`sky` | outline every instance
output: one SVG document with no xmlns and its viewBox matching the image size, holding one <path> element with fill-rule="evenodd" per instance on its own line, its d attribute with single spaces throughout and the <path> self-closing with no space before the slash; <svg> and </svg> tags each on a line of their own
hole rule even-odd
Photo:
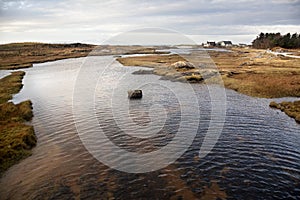
<svg viewBox="0 0 300 200">
<path fill-rule="evenodd" d="M 250 44 L 260 32 L 300 33 L 300 0 L 188 0 L 184 1 L 168 0 L 157 1 L 151 0 L 50 0 L 0 0 L 0 43 L 21 42 L 40 42 L 63 43 L 78 42 L 99 44 L 104 43 L 123 43 L 128 42 L 134 44 L 167 43 L 183 43 L 190 40 L 198 44 L 208 41 L 230 40 L 236 43 L 245 43 Z M 187 37 L 187 41 L 182 41 L 177 35 Z"/>
</svg>

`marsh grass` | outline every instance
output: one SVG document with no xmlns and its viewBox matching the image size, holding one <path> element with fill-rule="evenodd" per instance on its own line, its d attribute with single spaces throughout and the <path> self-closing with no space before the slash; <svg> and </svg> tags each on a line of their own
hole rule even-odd
<svg viewBox="0 0 300 200">
<path fill-rule="evenodd" d="M 69 44 L 56 44 L 34 43 L 27 42 L 25 43 L 16 43 L 6 44 L 0 45 L 0 69 L 17 69 L 31 67 L 33 63 L 40 63 L 49 61 L 53 61 L 61 59 L 69 58 L 73 58 L 86 56 L 94 49 L 94 45 L 83 44 L 79 43 Z"/>
<path fill-rule="evenodd" d="M 0 80 L 0 104 L 3 103 L 7 102 L 8 100 L 12 99 L 12 95 L 19 92 L 23 86 L 22 83 L 23 76 L 25 75 L 25 72 L 21 71 L 16 71 L 18 72 L 12 72 L 12 74 L 1 79 Z"/>
<path fill-rule="evenodd" d="M 19 72 L 13 72 L 9 75 L 1 79 L 0 80 L 0 175 L 7 169 L 11 166 L 27 156 L 31 155 L 31 150 L 36 144 L 36 138 L 33 127 L 24 123 L 31 120 L 33 116 L 32 109 L 32 104 L 29 100 L 16 104 L 7 101 L 11 99 L 13 94 L 17 93 L 21 90 L 22 86 L 22 79 L 26 72 L 17 71 Z"/>
<path fill-rule="evenodd" d="M 294 118 L 297 123 L 300 123 L 300 101 L 296 101 L 292 102 L 284 102 L 280 103 L 272 102 L 270 103 L 270 107 L 274 108 L 279 109 L 283 112 L 284 112 L 289 116 L 293 118 Z"/>
<path fill-rule="evenodd" d="M 276 74 L 272 73 L 243 73 L 237 74 L 229 77 L 223 76 L 225 87 L 232 89 L 244 94 L 251 96 L 265 98 L 276 98 L 293 96 L 294 97 L 300 97 L 300 74 L 294 74 L 280 73 Z"/>
</svg>

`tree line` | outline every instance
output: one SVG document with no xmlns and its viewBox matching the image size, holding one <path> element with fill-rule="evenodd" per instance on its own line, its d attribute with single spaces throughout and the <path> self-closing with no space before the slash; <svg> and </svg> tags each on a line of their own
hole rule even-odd
<svg viewBox="0 0 300 200">
<path fill-rule="evenodd" d="M 253 40 L 252 44 L 254 48 L 257 48 L 264 49 L 276 47 L 289 48 L 300 48 L 300 35 L 296 33 L 292 34 L 288 33 L 284 35 L 282 35 L 279 33 L 260 33 L 255 40 Z"/>
</svg>

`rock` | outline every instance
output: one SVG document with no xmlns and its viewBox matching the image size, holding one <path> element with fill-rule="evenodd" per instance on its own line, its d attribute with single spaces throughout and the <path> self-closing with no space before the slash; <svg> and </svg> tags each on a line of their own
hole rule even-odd
<svg viewBox="0 0 300 200">
<path fill-rule="evenodd" d="M 128 98 L 133 99 L 138 99 L 142 98 L 142 90 L 129 90 L 128 93 Z"/>
<path fill-rule="evenodd" d="M 196 67 L 191 63 L 183 61 L 179 61 L 174 63 L 170 66 L 180 69 L 184 69 L 182 68 L 187 69 L 193 69 Z"/>
</svg>

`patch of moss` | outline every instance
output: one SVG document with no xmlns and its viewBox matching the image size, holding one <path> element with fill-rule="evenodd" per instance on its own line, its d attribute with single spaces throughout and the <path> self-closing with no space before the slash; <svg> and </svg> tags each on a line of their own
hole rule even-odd
<svg viewBox="0 0 300 200">
<path fill-rule="evenodd" d="M 33 127 L 31 126 L 20 123 L 11 123 L 5 124 L 1 121 L 0 130 L 0 174 L 2 173 L 11 166 L 16 163 L 20 160 L 31 155 L 31 150 L 36 144 L 36 138 Z"/>
<path fill-rule="evenodd" d="M 281 103 L 271 102 L 269 106 L 273 108 L 279 109 L 284 112 L 289 116 L 293 118 L 294 118 L 297 123 L 300 123 L 300 101 L 296 101 L 292 102 L 283 102 Z"/>
<path fill-rule="evenodd" d="M 0 175 L 8 168 L 22 159 L 31 155 L 31 150 L 36 144 L 37 139 L 36 138 L 33 127 L 23 123 L 31 120 L 33 116 L 32 109 L 32 104 L 29 100 L 16 104 L 6 101 L 12 99 L 12 95 L 20 91 L 22 87 L 22 79 L 26 72 L 19 71 L 17 72 L 13 72 L 12 74 L 0 79 Z"/>
<path fill-rule="evenodd" d="M 3 103 L 7 102 L 8 100 L 12 99 L 12 95 L 19 92 L 22 88 L 22 80 L 25 74 L 25 72 L 21 71 L 15 71 L 17 72 L 12 72 L 11 75 L 9 75 L 1 79 L 0 80 L 0 104 Z"/>
<path fill-rule="evenodd" d="M 199 83 L 203 81 L 204 80 L 202 76 L 201 75 L 197 75 L 193 74 L 192 75 L 186 76 L 185 77 L 188 82 L 195 83 Z"/>
</svg>

